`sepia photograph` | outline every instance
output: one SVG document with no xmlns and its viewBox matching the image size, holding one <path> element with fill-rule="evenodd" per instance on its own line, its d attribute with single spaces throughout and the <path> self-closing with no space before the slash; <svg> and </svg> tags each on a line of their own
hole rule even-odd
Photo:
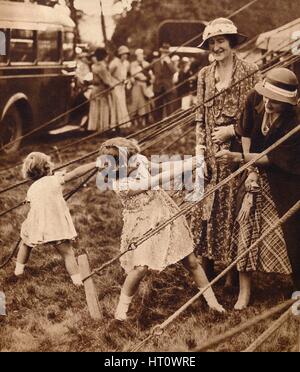
<svg viewBox="0 0 300 372">
<path fill-rule="evenodd" d="M 200 367 L 200 352 L 300 353 L 300 0 L 0 0 L 0 352 L 100 353 L 99 367 L 124 369 L 153 368 Z"/>
</svg>

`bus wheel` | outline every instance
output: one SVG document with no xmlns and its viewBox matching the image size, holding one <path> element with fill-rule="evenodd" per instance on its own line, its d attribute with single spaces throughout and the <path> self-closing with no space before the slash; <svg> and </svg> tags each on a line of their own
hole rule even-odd
<svg viewBox="0 0 300 372">
<path fill-rule="evenodd" d="M 23 122 L 19 110 L 15 106 L 11 106 L 8 110 L 0 124 L 0 148 L 5 147 L 3 150 L 6 153 L 10 153 L 15 152 L 19 148 L 21 144 L 21 140 L 17 140 L 22 136 L 23 130 Z"/>
</svg>

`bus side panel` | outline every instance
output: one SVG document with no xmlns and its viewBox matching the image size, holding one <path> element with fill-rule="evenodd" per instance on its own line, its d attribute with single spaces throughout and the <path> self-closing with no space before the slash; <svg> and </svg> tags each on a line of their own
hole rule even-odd
<svg viewBox="0 0 300 372">
<path fill-rule="evenodd" d="M 28 99 L 29 106 L 32 112 L 33 120 L 31 123 L 23 123 L 27 125 L 24 129 L 25 132 L 39 127 L 58 116 L 59 116 L 66 112 L 69 106 L 71 87 L 71 77 L 67 76 L 62 76 L 49 73 L 49 74 L 43 72 L 39 75 L 30 75 L 14 76 L 10 75 L 6 76 L 0 76 L 0 112 L 2 116 L 3 110 L 9 99 L 19 93 L 24 94 Z M 64 116 L 58 121 L 51 123 L 47 129 L 66 122 L 68 117 Z"/>
</svg>

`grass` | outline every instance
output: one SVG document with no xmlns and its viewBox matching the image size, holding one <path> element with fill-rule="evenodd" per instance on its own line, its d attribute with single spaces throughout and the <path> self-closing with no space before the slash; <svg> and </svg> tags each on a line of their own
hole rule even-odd
<svg viewBox="0 0 300 372">
<path fill-rule="evenodd" d="M 91 320 L 87 309 L 84 290 L 78 289 L 72 285 L 61 260 L 51 247 L 43 247 L 33 251 L 26 273 L 21 279 L 13 276 L 14 262 L 10 263 L 4 270 L 0 270 L 0 290 L 5 292 L 7 300 L 7 317 L 0 317 L 0 351 L 126 351 L 145 338 L 152 327 L 162 322 L 195 294 L 197 290 L 190 278 L 180 264 L 170 267 L 160 274 L 150 273 L 143 282 L 130 310 L 128 322 L 121 324 L 112 318 L 124 277 L 124 273 L 119 264 L 112 265 L 99 277 L 94 278 L 104 319 L 98 322 Z M 283 276 L 256 274 L 251 306 L 246 311 L 236 312 L 232 310 L 237 297 L 237 287 L 228 292 L 223 288 L 222 283 L 215 288 L 217 296 L 228 311 L 225 315 L 220 315 L 208 310 L 203 299 L 199 299 L 174 322 L 169 326 L 164 334 L 145 345 L 142 351 L 188 351 L 214 336 L 220 334 L 289 298 L 292 288 L 290 279 Z M 121 204 L 112 192 L 101 194 L 92 182 L 70 200 L 69 204 L 79 238 L 75 245 L 76 256 L 87 251 L 92 268 L 98 267 L 118 253 L 120 236 L 122 227 Z M 24 207 L 1 219 L 0 232 L 0 259 L 7 255 L 18 237 L 20 226 L 26 215 L 26 211 Z M 297 332 L 297 323 L 290 319 L 259 351 L 290 351 L 295 347 Z M 219 351 L 242 351 L 253 341 L 271 324 L 269 320 L 229 340 L 215 349 Z M 22 187 L 0 196 L 1 211 L 6 209 L 25 198 L 27 187 Z M 13 163 L 33 149 L 48 152 L 54 143 L 40 145 L 30 144 L 17 155 L 0 159 L 1 168 Z M 100 143 L 94 140 L 75 149 L 70 149 L 60 155 L 64 162 L 92 150 Z M 0 175 L 1 188 L 21 179 L 18 169 L 9 174 Z M 192 136 L 188 141 L 172 147 L 173 153 L 183 152 L 185 148 L 194 148 Z M 79 180 L 66 188 L 73 188 Z M 69 142 L 66 138 L 59 145 Z M 155 148 L 151 150 L 155 154 Z"/>
</svg>

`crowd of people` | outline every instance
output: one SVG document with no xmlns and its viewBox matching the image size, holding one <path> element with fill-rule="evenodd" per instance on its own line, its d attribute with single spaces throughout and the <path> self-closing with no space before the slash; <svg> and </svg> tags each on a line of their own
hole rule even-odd
<svg viewBox="0 0 300 372">
<path fill-rule="evenodd" d="M 134 123 L 144 126 L 155 121 L 159 121 L 182 107 L 188 108 L 195 102 L 196 80 L 199 64 L 195 58 L 181 57 L 175 54 L 170 58 L 170 48 L 169 44 L 164 44 L 158 52 L 154 52 L 152 56 L 146 57 L 143 49 L 138 49 L 132 54 L 127 46 L 120 46 L 117 50 L 115 57 L 111 58 L 105 48 L 97 48 L 89 57 L 85 54 L 78 57 L 78 64 L 77 77 L 83 85 L 85 79 L 89 79 L 92 86 L 89 98 L 91 102 L 87 129 L 91 131 L 103 131 L 117 125 L 128 127 Z"/>
<path fill-rule="evenodd" d="M 239 255 L 249 249 L 254 242 L 279 220 L 300 198 L 300 137 L 299 132 L 246 170 L 240 178 L 235 178 L 202 202 L 192 211 L 191 226 L 183 216 L 146 241 L 137 250 L 132 250 L 121 258 L 121 264 L 127 275 L 115 314 L 116 319 L 125 320 L 132 299 L 148 269 L 160 271 L 180 260 L 190 272 L 198 288 L 203 288 L 215 275 L 215 261 L 227 266 Z M 199 157 L 204 158 L 205 191 L 210 191 L 235 170 L 253 159 L 298 125 L 299 115 L 297 110 L 299 85 L 296 75 L 289 69 L 281 67 L 275 68 L 262 77 L 256 65 L 240 59 L 234 49 L 246 40 L 231 20 L 220 18 L 208 23 L 203 35 L 203 42 L 199 47 L 209 51 L 215 61 L 199 71 L 197 92 L 196 133 L 196 155 L 193 167 L 197 167 Z M 92 68 L 94 85 L 90 112 L 89 129 L 100 130 L 119 119 L 130 122 L 126 96 L 127 86 L 132 86 L 132 105 L 142 115 L 148 111 L 141 105 L 155 95 L 160 96 L 180 81 L 185 82 L 190 73 L 188 59 L 170 59 L 166 45 L 160 49 L 161 59 L 145 72 L 149 62 L 145 61 L 142 49 L 136 51 L 136 60 L 130 64 L 128 47 L 121 46 L 118 51 L 118 56 L 108 64 L 108 53 L 103 49 L 97 49 L 94 55 L 95 60 Z M 22 227 L 22 244 L 17 260 L 16 275 L 22 275 L 31 249 L 46 243 L 54 244 L 65 259 L 67 268 L 75 284 L 81 283 L 70 242 L 76 235 L 66 204 L 62 196 L 62 183 L 102 164 L 94 162 L 65 175 L 52 175 L 53 166 L 46 155 L 38 153 L 29 154 L 24 164 L 24 176 L 34 181 L 27 194 L 32 209 Z M 161 171 L 161 164 L 156 164 L 157 175 L 150 175 L 149 170 L 154 167 L 140 152 L 140 148 L 135 141 L 117 137 L 107 141 L 100 147 L 100 155 L 114 157 L 117 177 L 114 187 L 122 202 L 124 221 L 121 243 L 121 252 L 126 251 L 131 243 L 177 212 L 178 207 L 166 192 L 156 187 L 170 181 L 169 174 Z M 235 310 L 243 310 L 249 305 L 251 290 L 251 275 L 256 272 L 292 274 L 295 289 L 300 291 L 300 212 L 298 212 L 238 262 L 237 268 L 240 278 L 240 291 Z M 220 312 L 225 312 L 211 289 L 205 293 L 205 299 L 210 307 Z M 135 157 L 136 161 L 124 177 L 121 171 L 125 155 Z M 98 97 L 99 92 L 123 80 L 127 82 Z M 181 173 L 184 167 L 172 164 L 172 178 Z M 180 94 L 186 95 L 190 88 L 182 84 Z M 232 286 L 232 275 L 227 275 L 226 286 Z M 174 96 L 162 95 L 168 104 Z M 166 105 L 166 115 L 173 111 Z M 157 121 L 164 113 L 157 111 Z"/>
</svg>

